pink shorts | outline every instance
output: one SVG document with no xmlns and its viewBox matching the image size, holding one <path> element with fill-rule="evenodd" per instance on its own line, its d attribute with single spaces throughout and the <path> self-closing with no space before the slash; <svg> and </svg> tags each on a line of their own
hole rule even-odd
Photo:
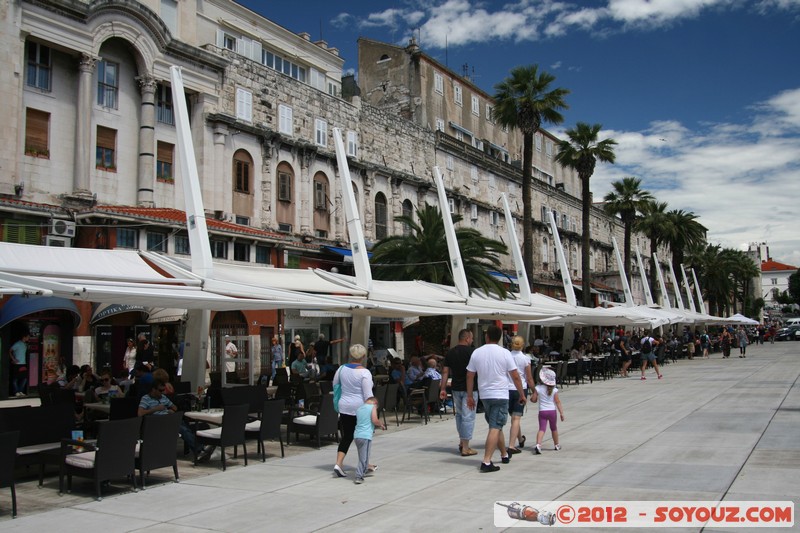
<svg viewBox="0 0 800 533">
<path fill-rule="evenodd" d="M 539 431 L 544 432 L 547 430 L 548 421 L 549 423 L 551 432 L 557 431 L 557 410 L 549 410 L 547 411 L 540 411 L 538 416 L 539 420 Z"/>
</svg>

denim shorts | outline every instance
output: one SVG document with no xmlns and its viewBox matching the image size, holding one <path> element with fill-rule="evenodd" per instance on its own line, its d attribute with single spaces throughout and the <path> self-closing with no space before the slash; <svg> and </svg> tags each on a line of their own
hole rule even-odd
<svg viewBox="0 0 800 533">
<path fill-rule="evenodd" d="M 485 417 L 490 429 L 502 429 L 507 422 L 508 414 L 508 400 L 504 399 L 482 399 Z"/>
<path fill-rule="evenodd" d="M 522 416 L 524 413 L 525 404 L 519 404 L 519 392 L 515 389 L 513 390 L 509 390 L 508 411 L 510 415 L 515 416 Z"/>
</svg>

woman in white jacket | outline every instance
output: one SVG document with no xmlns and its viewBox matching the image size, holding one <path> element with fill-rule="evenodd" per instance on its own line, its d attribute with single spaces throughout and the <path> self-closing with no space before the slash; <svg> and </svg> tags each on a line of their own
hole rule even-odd
<svg viewBox="0 0 800 533">
<path fill-rule="evenodd" d="M 350 347 L 350 362 L 341 366 L 337 371 L 333 380 L 334 388 L 338 383 L 341 387 L 341 392 L 338 407 L 340 417 L 342 436 L 338 447 L 336 463 L 334 467 L 334 473 L 339 477 L 346 477 L 343 467 L 343 462 L 353 440 L 356 424 L 356 412 L 373 394 L 373 382 L 371 373 L 362 364 L 368 350 L 362 344 L 355 344 Z"/>
</svg>

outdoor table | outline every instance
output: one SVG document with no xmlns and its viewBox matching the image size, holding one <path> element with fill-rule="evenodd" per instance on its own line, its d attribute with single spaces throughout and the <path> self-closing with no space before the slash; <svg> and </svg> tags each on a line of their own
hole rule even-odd
<svg viewBox="0 0 800 533">
<path fill-rule="evenodd" d="M 190 411 L 184 412 L 184 416 L 195 421 L 200 421 L 216 425 L 221 425 L 223 420 L 224 409 L 220 408 L 215 408 L 213 409 L 206 409 L 199 411 Z"/>
<path fill-rule="evenodd" d="M 110 404 L 101 402 L 92 402 L 83 404 L 84 409 L 92 410 L 95 411 L 106 414 L 106 415 L 110 414 Z"/>
</svg>

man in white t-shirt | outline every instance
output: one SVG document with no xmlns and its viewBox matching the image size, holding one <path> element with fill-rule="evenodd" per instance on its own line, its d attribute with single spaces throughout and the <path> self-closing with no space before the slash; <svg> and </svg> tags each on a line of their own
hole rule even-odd
<svg viewBox="0 0 800 533">
<path fill-rule="evenodd" d="M 480 468 L 480 472 L 494 472 L 501 468 L 492 464 L 492 455 L 497 447 L 500 451 L 502 463 L 509 464 L 510 458 L 505 443 L 503 428 L 508 418 L 508 403 L 509 395 L 508 378 L 512 380 L 519 394 L 519 402 L 524 405 L 527 399 L 515 362 L 509 350 L 498 345 L 504 334 L 499 327 L 492 325 L 486 329 L 486 343 L 474 351 L 467 366 L 467 406 L 471 409 L 475 409 L 475 401 L 472 395 L 476 372 L 478 376 L 478 389 L 485 413 L 485 417 L 490 428 L 486 440 L 484 458 Z"/>
<path fill-rule="evenodd" d="M 225 335 L 225 339 L 226 343 L 225 350 L 226 359 L 232 359 L 238 357 L 238 349 L 234 343 L 230 339 L 230 335 Z M 236 362 L 234 361 L 227 360 L 225 364 L 226 364 L 226 372 L 236 372 Z"/>
</svg>

